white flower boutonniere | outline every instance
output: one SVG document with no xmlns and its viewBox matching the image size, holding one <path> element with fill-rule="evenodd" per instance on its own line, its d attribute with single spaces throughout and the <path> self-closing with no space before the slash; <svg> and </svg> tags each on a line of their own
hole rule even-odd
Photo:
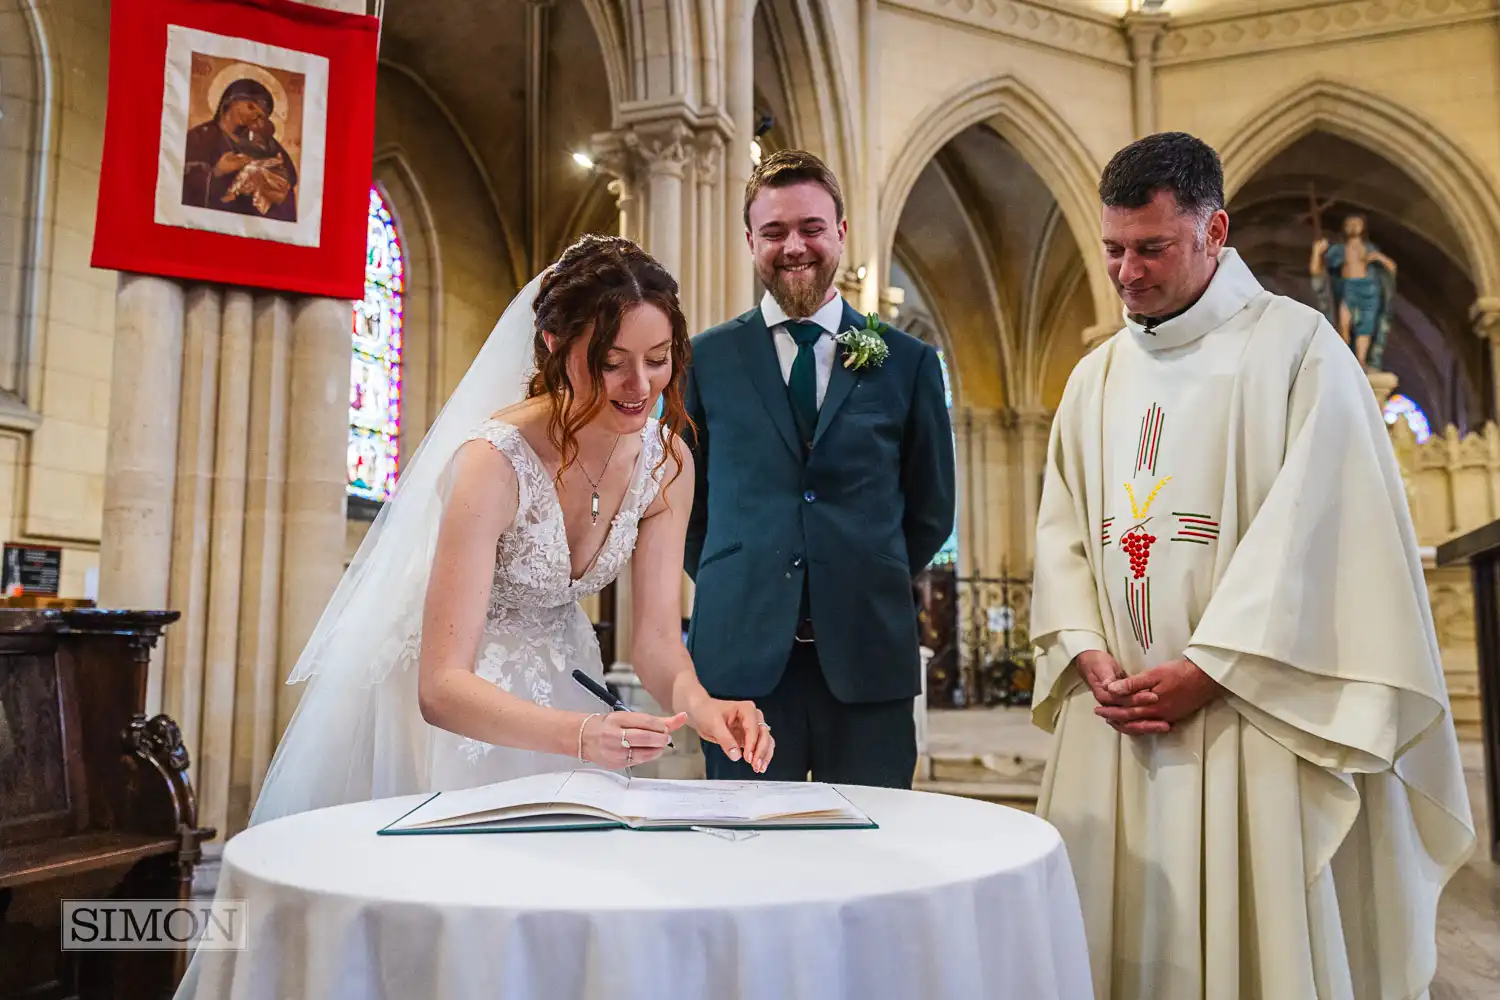
<svg viewBox="0 0 1500 1000">
<path fill-rule="evenodd" d="M 867 314 L 865 327 L 851 327 L 836 336 L 835 340 L 844 347 L 843 365 L 851 370 L 858 371 L 872 364 L 878 367 L 888 356 L 890 350 L 883 337 L 886 327 L 876 314 Z"/>
</svg>

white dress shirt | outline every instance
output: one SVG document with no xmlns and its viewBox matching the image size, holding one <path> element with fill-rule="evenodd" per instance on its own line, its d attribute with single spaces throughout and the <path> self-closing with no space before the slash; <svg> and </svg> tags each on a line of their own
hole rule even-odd
<svg viewBox="0 0 1500 1000">
<path fill-rule="evenodd" d="M 812 322 L 823 328 L 824 334 L 814 345 L 816 368 L 816 404 L 821 408 L 829 382 L 837 345 L 834 337 L 839 331 L 844 306 L 842 296 L 835 295 L 810 317 L 806 317 L 805 321 Z M 799 348 L 785 325 L 791 319 L 767 292 L 763 297 L 760 307 L 765 324 L 772 334 L 784 381 L 789 382 L 791 369 Z"/>
</svg>

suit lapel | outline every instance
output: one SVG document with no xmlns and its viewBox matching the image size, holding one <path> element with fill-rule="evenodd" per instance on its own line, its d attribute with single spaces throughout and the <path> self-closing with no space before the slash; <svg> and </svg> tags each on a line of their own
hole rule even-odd
<svg viewBox="0 0 1500 1000">
<path fill-rule="evenodd" d="M 801 459 L 803 452 L 794 422 L 787 388 L 773 341 L 758 307 L 748 316 L 736 340 L 750 380 L 758 392 L 772 422 L 795 457 Z"/>
<path fill-rule="evenodd" d="M 819 412 L 819 418 L 812 444 L 817 444 L 859 381 L 859 376 L 844 366 L 841 347 L 836 344 L 834 360 L 824 400 Z M 862 326 L 866 319 L 856 312 L 845 301 L 840 331 Z"/>
</svg>

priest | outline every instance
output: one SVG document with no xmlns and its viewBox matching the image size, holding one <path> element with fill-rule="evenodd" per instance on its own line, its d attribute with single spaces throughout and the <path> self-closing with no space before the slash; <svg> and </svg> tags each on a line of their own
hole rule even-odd
<svg viewBox="0 0 1500 1000">
<path fill-rule="evenodd" d="M 1037 534 L 1032 634 L 1038 653 L 1033 721 L 1055 735 L 1037 809 L 1064 837 L 1082 897 L 1097 1000 L 1409 1000 L 1424 997 L 1435 971 L 1437 898 L 1475 840 L 1418 549 L 1387 430 L 1361 367 L 1318 311 L 1265 290 L 1229 246 L 1218 155 L 1194 136 L 1167 132 L 1146 137 L 1116 153 L 1101 177 L 1103 250 L 1124 310 L 1124 329 L 1081 361 L 1069 379 L 1052 428 Z"/>
</svg>

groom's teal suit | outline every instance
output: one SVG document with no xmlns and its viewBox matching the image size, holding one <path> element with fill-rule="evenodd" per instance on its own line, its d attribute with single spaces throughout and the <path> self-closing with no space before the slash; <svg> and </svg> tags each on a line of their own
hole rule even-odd
<svg viewBox="0 0 1500 1000">
<path fill-rule="evenodd" d="M 920 690 L 920 656 L 912 580 L 944 543 L 954 523 L 954 454 L 940 361 L 933 348 L 891 327 L 883 335 L 890 352 L 883 364 L 850 371 L 838 344 L 810 440 L 800 433 L 784 370 L 759 307 L 695 337 L 685 399 L 697 432 L 687 431 L 696 466 L 696 486 L 684 564 L 697 585 L 688 643 L 703 685 L 715 696 L 757 699 L 778 741 L 769 778 L 824 780 L 909 787 L 915 762 L 912 699 Z M 710 777 L 750 777 L 748 766 L 731 763 L 710 746 L 706 751 Z M 841 330 L 864 325 L 864 318 L 844 302 Z"/>
</svg>

